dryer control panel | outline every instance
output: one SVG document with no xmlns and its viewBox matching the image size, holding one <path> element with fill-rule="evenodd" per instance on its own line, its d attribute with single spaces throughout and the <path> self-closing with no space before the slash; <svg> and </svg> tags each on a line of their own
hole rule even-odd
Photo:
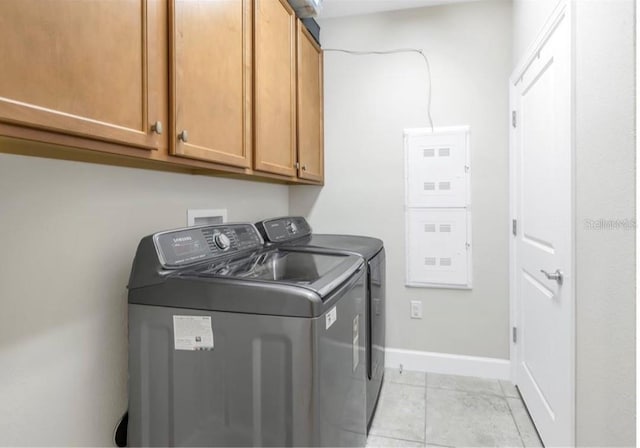
<svg viewBox="0 0 640 448">
<path fill-rule="evenodd" d="M 153 238 L 159 260 L 164 267 L 169 268 L 180 267 L 203 261 L 244 251 L 260 249 L 263 245 L 263 241 L 257 229 L 252 224 L 227 224 L 203 227 L 182 229 L 154 234 Z"/>
<path fill-rule="evenodd" d="M 265 241 L 275 243 L 284 242 L 310 235 L 312 231 L 310 226 L 304 217 L 283 217 L 263 221 L 255 224 Z"/>
</svg>

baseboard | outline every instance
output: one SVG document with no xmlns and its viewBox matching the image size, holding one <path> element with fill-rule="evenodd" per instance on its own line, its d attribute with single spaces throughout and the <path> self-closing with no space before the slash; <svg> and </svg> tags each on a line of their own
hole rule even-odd
<svg viewBox="0 0 640 448">
<path fill-rule="evenodd" d="M 401 365 L 406 370 L 445 374 L 480 377 L 485 378 L 506 380 L 510 379 L 511 369 L 509 360 L 431 352 L 386 348 L 385 353 L 385 367 L 397 368 Z"/>
</svg>

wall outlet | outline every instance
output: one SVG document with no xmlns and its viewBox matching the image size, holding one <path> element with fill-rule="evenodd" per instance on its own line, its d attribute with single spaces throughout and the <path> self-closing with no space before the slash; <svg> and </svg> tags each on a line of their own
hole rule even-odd
<svg viewBox="0 0 640 448">
<path fill-rule="evenodd" d="M 422 302 L 420 301 L 412 301 L 410 302 L 411 306 L 410 314 L 412 319 L 422 319 L 423 316 L 422 311 Z"/>
</svg>

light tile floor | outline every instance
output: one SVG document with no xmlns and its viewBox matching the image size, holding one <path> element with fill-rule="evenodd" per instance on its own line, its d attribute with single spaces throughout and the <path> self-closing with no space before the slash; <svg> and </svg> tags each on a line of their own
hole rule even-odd
<svg viewBox="0 0 640 448">
<path fill-rule="evenodd" d="M 369 447 L 543 447 L 535 428 L 515 387 L 510 382 L 469 377 L 444 375 L 387 369 L 379 403 L 367 442 Z"/>
</svg>

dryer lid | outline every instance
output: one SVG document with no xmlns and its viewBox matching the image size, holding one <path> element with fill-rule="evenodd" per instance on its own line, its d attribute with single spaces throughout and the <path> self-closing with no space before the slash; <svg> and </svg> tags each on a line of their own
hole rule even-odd
<svg viewBox="0 0 640 448">
<path fill-rule="evenodd" d="M 265 242 L 278 244 L 282 247 L 294 247 L 335 251 L 353 253 L 370 260 L 378 254 L 383 247 L 383 241 L 377 238 L 355 235 L 312 234 L 311 228 L 305 218 L 296 216 L 272 218 L 258 222 L 255 226 Z"/>
<path fill-rule="evenodd" d="M 286 244 L 298 247 L 302 247 L 323 249 L 353 253 L 361 256 L 369 260 L 379 253 L 383 247 L 383 241 L 377 238 L 354 235 L 313 234 L 307 237 Z"/>
</svg>

